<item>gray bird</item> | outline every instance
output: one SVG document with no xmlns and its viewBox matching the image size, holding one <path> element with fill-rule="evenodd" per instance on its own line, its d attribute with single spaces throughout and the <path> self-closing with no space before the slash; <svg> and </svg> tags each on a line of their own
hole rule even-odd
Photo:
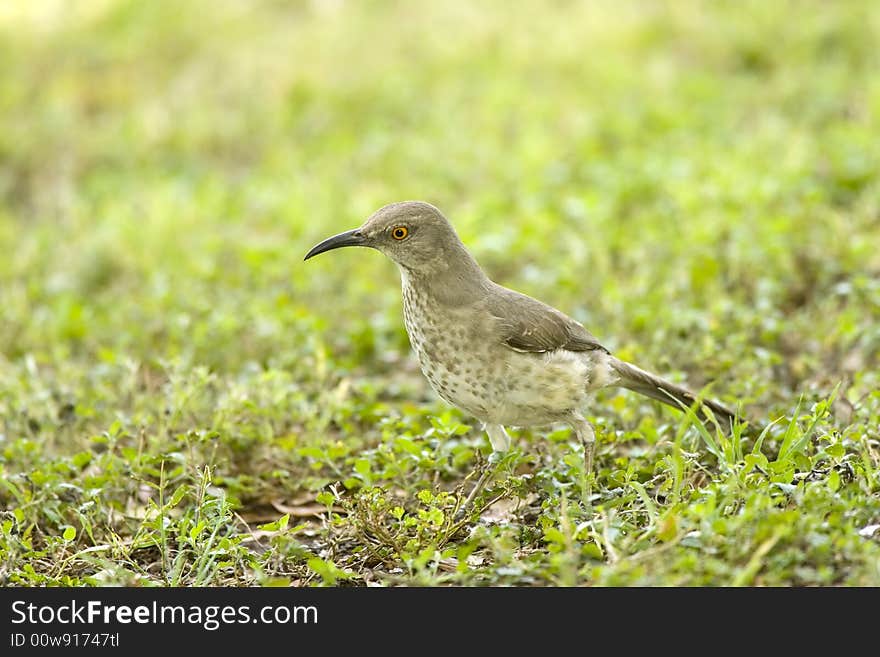
<svg viewBox="0 0 880 657">
<path fill-rule="evenodd" d="M 594 390 L 617 385 L 680 409 L 699 403 L 694 393 L 615 357 L 579 323 L 545 303 L 492 282 L 470 254 L 445 216 L 435 206 L 415 200 L 390 204 L 376 211 L 361 227 L 328 238 L 310 250 L 304 259 L 341 247 L 362 246 L 378 249 L 396 263 L 401 273 L 405 327 L 425 377 L 441 398 L 483 422 L 494 452 L 508 451 L 511 442 L 504 425 L 528 427 L 568 422 L 583 445 L 586 473 L 591 472 L 595 439 L 594 429 L 581 412 Z M 708 407 L 725 431 L 736 421 L 736 414 L 718 402 L 699 399 L 702 408 Z"/>
</svg>

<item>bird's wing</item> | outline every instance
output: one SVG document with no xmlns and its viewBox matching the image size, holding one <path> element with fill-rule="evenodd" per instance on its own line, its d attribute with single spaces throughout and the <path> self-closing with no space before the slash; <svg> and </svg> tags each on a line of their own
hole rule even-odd
<svg viewBox="0 0 880 657">
<path fill-rule="evenodd" d="M 511 290 L 499 287 L 486 298 L 486 308 L 500 334 L 502 342 L 511 349 L 524 352 L 547 352 L 562 349 L 573 351 L 586 351 L 599 350 L 609 352 L 582 325 L 559 311 L 535 299 Z"/>
</svg>

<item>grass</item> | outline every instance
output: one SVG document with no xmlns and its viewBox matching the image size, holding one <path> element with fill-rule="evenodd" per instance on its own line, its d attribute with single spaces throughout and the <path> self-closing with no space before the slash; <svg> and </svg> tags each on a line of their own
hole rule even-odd
<svg viewBox="0 0 880 657">
<path fill-rule="evenodd" d="M 71 8 L 37 0 L 0 7 L 0 542 L 0 585 L 880 585 L 880 140 L 880 81 L 877 75 L 880 12 L 874 2 L 573 2 L 395 3 L 84 0 Z M 409 353 L 395 268 L 375 252 L 341 251 L 303 264 L 304 251 L 327 235 L 353 227 L 387 201 L 421 198 L 442 207 L 493 279 L 549 302 L 578 319 L 619 356 L 742 407 L 753 423 L 729 438 L 694 426 L 689 417 L 619 390 L 602 393 L 586 411 L 598 430 L 597 476 L 590 483 L 569 429 L 521 430 L 480 503 L 482 514 L 455 523 L 453 514 L 491 450 L 478 425 L 433 396 Z"/>
</svg>

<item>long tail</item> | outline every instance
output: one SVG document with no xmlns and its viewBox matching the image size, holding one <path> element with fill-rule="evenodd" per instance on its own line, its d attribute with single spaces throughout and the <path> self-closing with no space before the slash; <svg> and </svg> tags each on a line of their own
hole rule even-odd
<svg viewBox="0 0 880 657">
<path fill-rule="evenodd" d="M 699 399 L 695 393 L 679 385 L 663 379 L 627 362 L 618 359 L 610 356 L 609 364 L 619 378 L 613 385 L 620 386 L 664 403 L 682 411 L 681 404 L 689 408 L 699 400 L 701 404 L 711 410 L 721 427 L 729 433 L 733 424 L 737 419 L 737 414 L 715 400 Z"/>
</svg>

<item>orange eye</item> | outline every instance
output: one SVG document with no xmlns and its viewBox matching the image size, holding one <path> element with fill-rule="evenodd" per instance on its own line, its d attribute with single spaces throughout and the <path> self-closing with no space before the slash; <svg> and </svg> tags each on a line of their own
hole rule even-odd
<svg viewBox="0 0 880 657">
<path fill-rule="evenodd" d="M 396 240 L 402 240 L 406 238 L 408 234 L 408 229 L 404 226 L 397 226 L 392 229 L 391 233 L 392 237 Z"/>
</svg>

